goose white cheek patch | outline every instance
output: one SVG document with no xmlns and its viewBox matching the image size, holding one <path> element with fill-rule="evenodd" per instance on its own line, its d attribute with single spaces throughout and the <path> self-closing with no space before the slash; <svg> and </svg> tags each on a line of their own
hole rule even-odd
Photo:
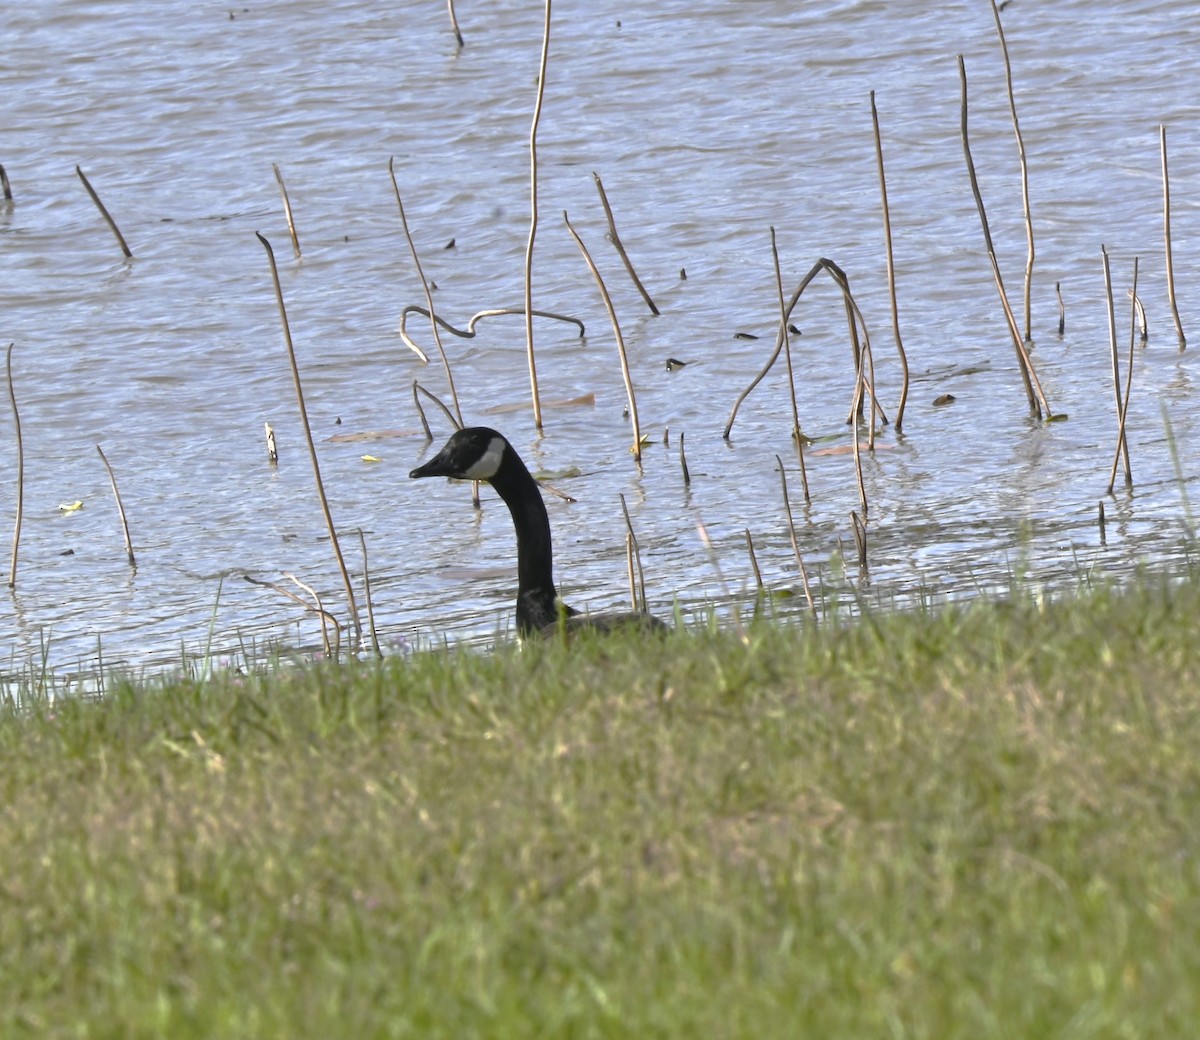
<svg viewBox="0 0 1200 1040">
<path fill-rule="evenodd" d="M 473 480 L 489 480 L 499 471 L 505 448 L 505 443 L 502 438 L 495 437 L 490 442 L 486 451 L 474 464 L 465 471 L 466 477 Z"/>
</svg>

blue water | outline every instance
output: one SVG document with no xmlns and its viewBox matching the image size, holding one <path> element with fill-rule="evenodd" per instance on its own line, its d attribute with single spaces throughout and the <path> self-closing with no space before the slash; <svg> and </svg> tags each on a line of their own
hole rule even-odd
<svg viewBox="0 0 1200 1040">
<path fill-rule="evenodd" d="M 665 2 L 644 11 L 609 2 L 555 4 L 541 129 L 533 305 L 583 319 L 588 336 L 539 320 L 534 331 L 541 395 L 547 403 L 594 394 L 594 406 L 546 407 L 542 435 L 534 430 L 521 317 L 485 319 L 475 340 L 445 339 L 466 420 L 500 426 L 532 464 L 578 501 L 550 500 L 562 591 L 574 604 L 599 609 L 628 599 L 622 493 L 640 541 L 651 607 L 702 612 L 754 589 L 743 533 L 749 529 L 768 586 L 796 587 L 776 455 L 785 461 L 801 549 L 826 606 L 859 593 L 886 602 L 1004 590 L 1012 580 L 1068 588 L 1092 575 L 1181 566 L 1197 489 L 1194 350 L 1179 353 L 1165 294 L 1159 124 L 1168 126 L 1176 283 L 1185 329 L 1200 310 L 1200 144 L 1192 82 L 1200 19 L 1187 4 L 1010 3 L 1003 15 L 1028 163 L 1037 254 L 1032 295 L 1034 361 L 1059 423 L 1029 417 L 964 167 L 956 54 L 969 72 L 971 144 L 1004 278 L 1019 317 L 1026 250 L 1019 168 L 995 26 L 987 3 L 891 3 Z M 423 365 L 398 336 L 400 310 L 424 302 L 386 171 L 391 156 L 439 314 L 460 325 L 481 309 L 520 305 L 530 215 L 528 142 L 542 32 L 542 7 L 504 2 L 458 11 L 467 46 L 457 49 L 443 4 L 346 1 L 244 7 L 52 1 L 0 9 L 7 58 L 0 68 L 0 155 L 16 199 L 0 209 L 0 348 L 10 343 L 25 452 L 24 517 L 15 589 L 0 601 L 7 669 L 88 670 L 97 659 L 151 669 L 209 645 L 229 659 L 276 639 L 319 646 L 320 623 L 287 598 L 241 579 L 308 583 L 343 624 L 348 615 L 307 457 L 260 230 L 274 243 L 326 490 L 363 605 L 359 528 L 368 547 L 376 623 L 387 646 L 490 637 L 510 630 L 514 545 L 508 515 L 488 492 L 477 516 L 466 488 L 406 480 L 427 449 L 411 395 L 413 380 L 446 397 L 441 363 Z M 743 406 L 729 443 L 720 436 L 734 400 L 768 356 L 779 319 L 768 228 L 776 227 L 786 293 L 822 255 L 844 267 L 869 325 L 881 401 L 893 416 L 899 396 L 869 98 L 876 91 L 888 180 L 901 331 L 913 374 L 902 436 L 886 426 L 865 469 L 870 579 L 857 573 L 849 511 L 861 511 L 846 426 L 853 376 L 841 298 L 821 281 L 800 302 L 794 351 L 801 425 L 813 439 L 810 508 L 801 501 L 782 361 Z M 1129 425 L 1134 487 L 1105 495 L 1116 433 L 1101 244 L 1110 249 L 1122 359 L 1127 349 L 1133 257 L 1152 335 L 1136 356 Z M 565 209 L 601 267 L 626 338 L 648 451 L 634 464 L 614 336 L 594 284 L 561 220 Z M 651 318 L 608 244 L 592 173 L 602 175 L 624 242 L 663 314 Z M 5 410 L 0 517 L 15 515 L 17 447 Z M 136 254 L 126 262 L 74 174 L 81 165 Z M 115 467 L 139 566 L 130 570 L 98 443 Z M 271 163 L 281 165 L 296 218 L 304 259 L 293 259 Z M 280 465 L 267 463 L 263 423 L 276 428 Z M 692 483 L 684 486 L 676 449 L 684 432 Z M 408 330 L 436 357 L 427 325 L 414 318 Z M 1066 333 L 1057 336 L 1056 281 L 1066 302 Z M 431 410 L 438 444 L 449 426 Z"/>
</svg>

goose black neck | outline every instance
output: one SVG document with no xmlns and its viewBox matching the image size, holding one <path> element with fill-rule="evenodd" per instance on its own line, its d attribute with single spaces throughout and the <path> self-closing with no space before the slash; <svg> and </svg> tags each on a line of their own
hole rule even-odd
<svg viewBox="0 0 1200 1040">
<path fill-rule="evenodd" d="M 554 585 L 551 534 L 548 514 L 538 485 L 510 444 L 505 451 L 499 470 L 488 481 L 510 509 L 517 537 L 518 559 L 518 590 L 517 617 L 518 627 L 525 631 L 536 630 L 555 619 L 557 593 Z"/>
</svg>

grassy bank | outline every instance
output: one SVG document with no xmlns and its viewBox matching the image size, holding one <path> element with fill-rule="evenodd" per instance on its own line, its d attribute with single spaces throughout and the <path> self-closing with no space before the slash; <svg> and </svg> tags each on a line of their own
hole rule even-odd
<svg viewBox="0 0 1200 1040">
<path fill-rule="evenodd" d="M 1176 1037 L 1190 1034 L 1200 1013 L 1200 587 L 1148 583 L 1133 593 L 1098 592 L 1059 604 L 990 604 L 801 631 L 767 627 L 748 636 L 683 634 L 651 648 L 628 642 L 491 655 L 426 655 L 385 665 L 278 670 L 270 676 L 119 690 L 102 704 L 62 703 L 0 719 L 0 1034 L 6 1037 L 590 1037 Z"/>
</svg>

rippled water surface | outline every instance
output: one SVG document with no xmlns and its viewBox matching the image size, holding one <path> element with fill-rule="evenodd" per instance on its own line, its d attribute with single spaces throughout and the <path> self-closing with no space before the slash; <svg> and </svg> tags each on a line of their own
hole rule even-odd
<svg viewBox="0 0 1200 1040">
<path fill-rule="evenodd" d="M 539 139 L 539 223 L 533 277 L 534 307 L 579 317 L 588 334 L 545 320 L 534 328 L 545 431 L 534 431 L 522 317 L 487 318 L 473 340 L 444 337 L 466 421 L 501 427 L 529 463 L 577 501 L 550 500 L 561 590 L 577 605 L 599 609 L 628 599 L 622 494 L 638 536 L 652 609 L 695 611 L 754 589 L 746 530 L 768 587 L 797 586 L 776 456 L 786 464 L 799 544 L 824 606 L 863 590 L 886 601 L 1005 588 L 1014 576 L 1054 586 L 1183 560 L 1199 462 L 1194 349 L 1180 353 L 1167 301 L 1158 125 L 1168 127 L 1175 272 L 1184 331 L 1200 320 L 1200 140 L 1194 87 L 1200 20 L 1192 4 L 1012 0 L 1003 13 L 1027 158 L 1037 253 L 1032 289 L 1032 358 L 1059 423 L 1031 418 L 988 262 L 961 146 L 958 53 L 969 75 L 971 144 L 1001 267 L 1019 319 L 1026 252 L 1019 167 L 997 34 L 989 4 L 862 0 L 619 3 L 556 2 Z M 542 34 L 539 3 L 459 4 L 465 47 L 456 48 L 444 3 L 349 0 L 243 5 L 48 1 L 2 7 L 0 154 L 15 200 L 0 207 L 0 348 L 9 344 L 24 443 L 24 517 L 15 589 L 0 601 L 6 670 L 94 668 L 97 659 L 153 668 L 209 642 L 227 654 L 275 640 L 319 642 L 319 624 L 283 595 L 242 580 L 308 583 L 342 622 L 347 610 L 308 460 L 261 232 L 274 244 L 325 486 L 362 607 L 362 530 L 380 639 L 392 646 L 493 635 L 510 627 L 515 548 L 509 516 L 488 490 L 476 515 L 467 487 L 406 479 L 428 452 L 410 389 L 414 380 L 448 397 L 441 363 L 424 365 L 399 337 L 401 310 L 424 300 L 387 173 L 390 157 L 439 314 L 461 327 L 477 310 L 521 304 L 530 207 L 528 142 Z M 871 334 L 879 398 L 893 419 L 901 384 L 888 298 L 870 92 L 878 106 L 893 232 L 900 328 L 913 376 L 901 434 L 887 424 L 863 466 L 870 578 L 855 566 L 850 511 L 861 511 L 846 421 L 854 380 L 843 302 L 829 280 L 817 280 L 795 310 L 794 361 L 813 503 L 803 507 L 783 360 L 744 403 L 728 442 L 721 435 L 734 400 L 770 355 L 779 316 L 768 229 L 776 227 L 785 293 L 824 255 L 845 268 Z M 1116 433 L 1101 244 L 1111 253 L 1119 341 L 1126 354 L 1134 257 L 1151 336 L 1136 352 L 1128 428 L 1134 485 L 1105 496 Z M 562 221 L 567 210 L 614 297 L 649 447 L 635 465 L 615 339 L 596 286 Z M 602 176 L 624 243 L 662 313 L 651 317 L 611 249 L 592 173 Z M 17 451 L 10 408 L 4 408 L 0 515 L 15 516 Z M 138 569 L 129 568 L 99 444 L 114 467 L 129 517 Z M 86 171 L 136 255 L 126 262 L 74 173 Z M 293 259 L 272 162 L 285 175 L 304 258 Z M 411 317 L 408 332 L 436 357 L 427 322 Z M 263 423 L 275 426 L 281 461 L 267 463 Z M 677 450 L 684 433 L 691 481 L 684 485 Z M 1060 337 L 1054 285 L 1061 284 L 1067 323 Z M 438 445 L 449 425 L 431 408 Z"/>
</svg>

